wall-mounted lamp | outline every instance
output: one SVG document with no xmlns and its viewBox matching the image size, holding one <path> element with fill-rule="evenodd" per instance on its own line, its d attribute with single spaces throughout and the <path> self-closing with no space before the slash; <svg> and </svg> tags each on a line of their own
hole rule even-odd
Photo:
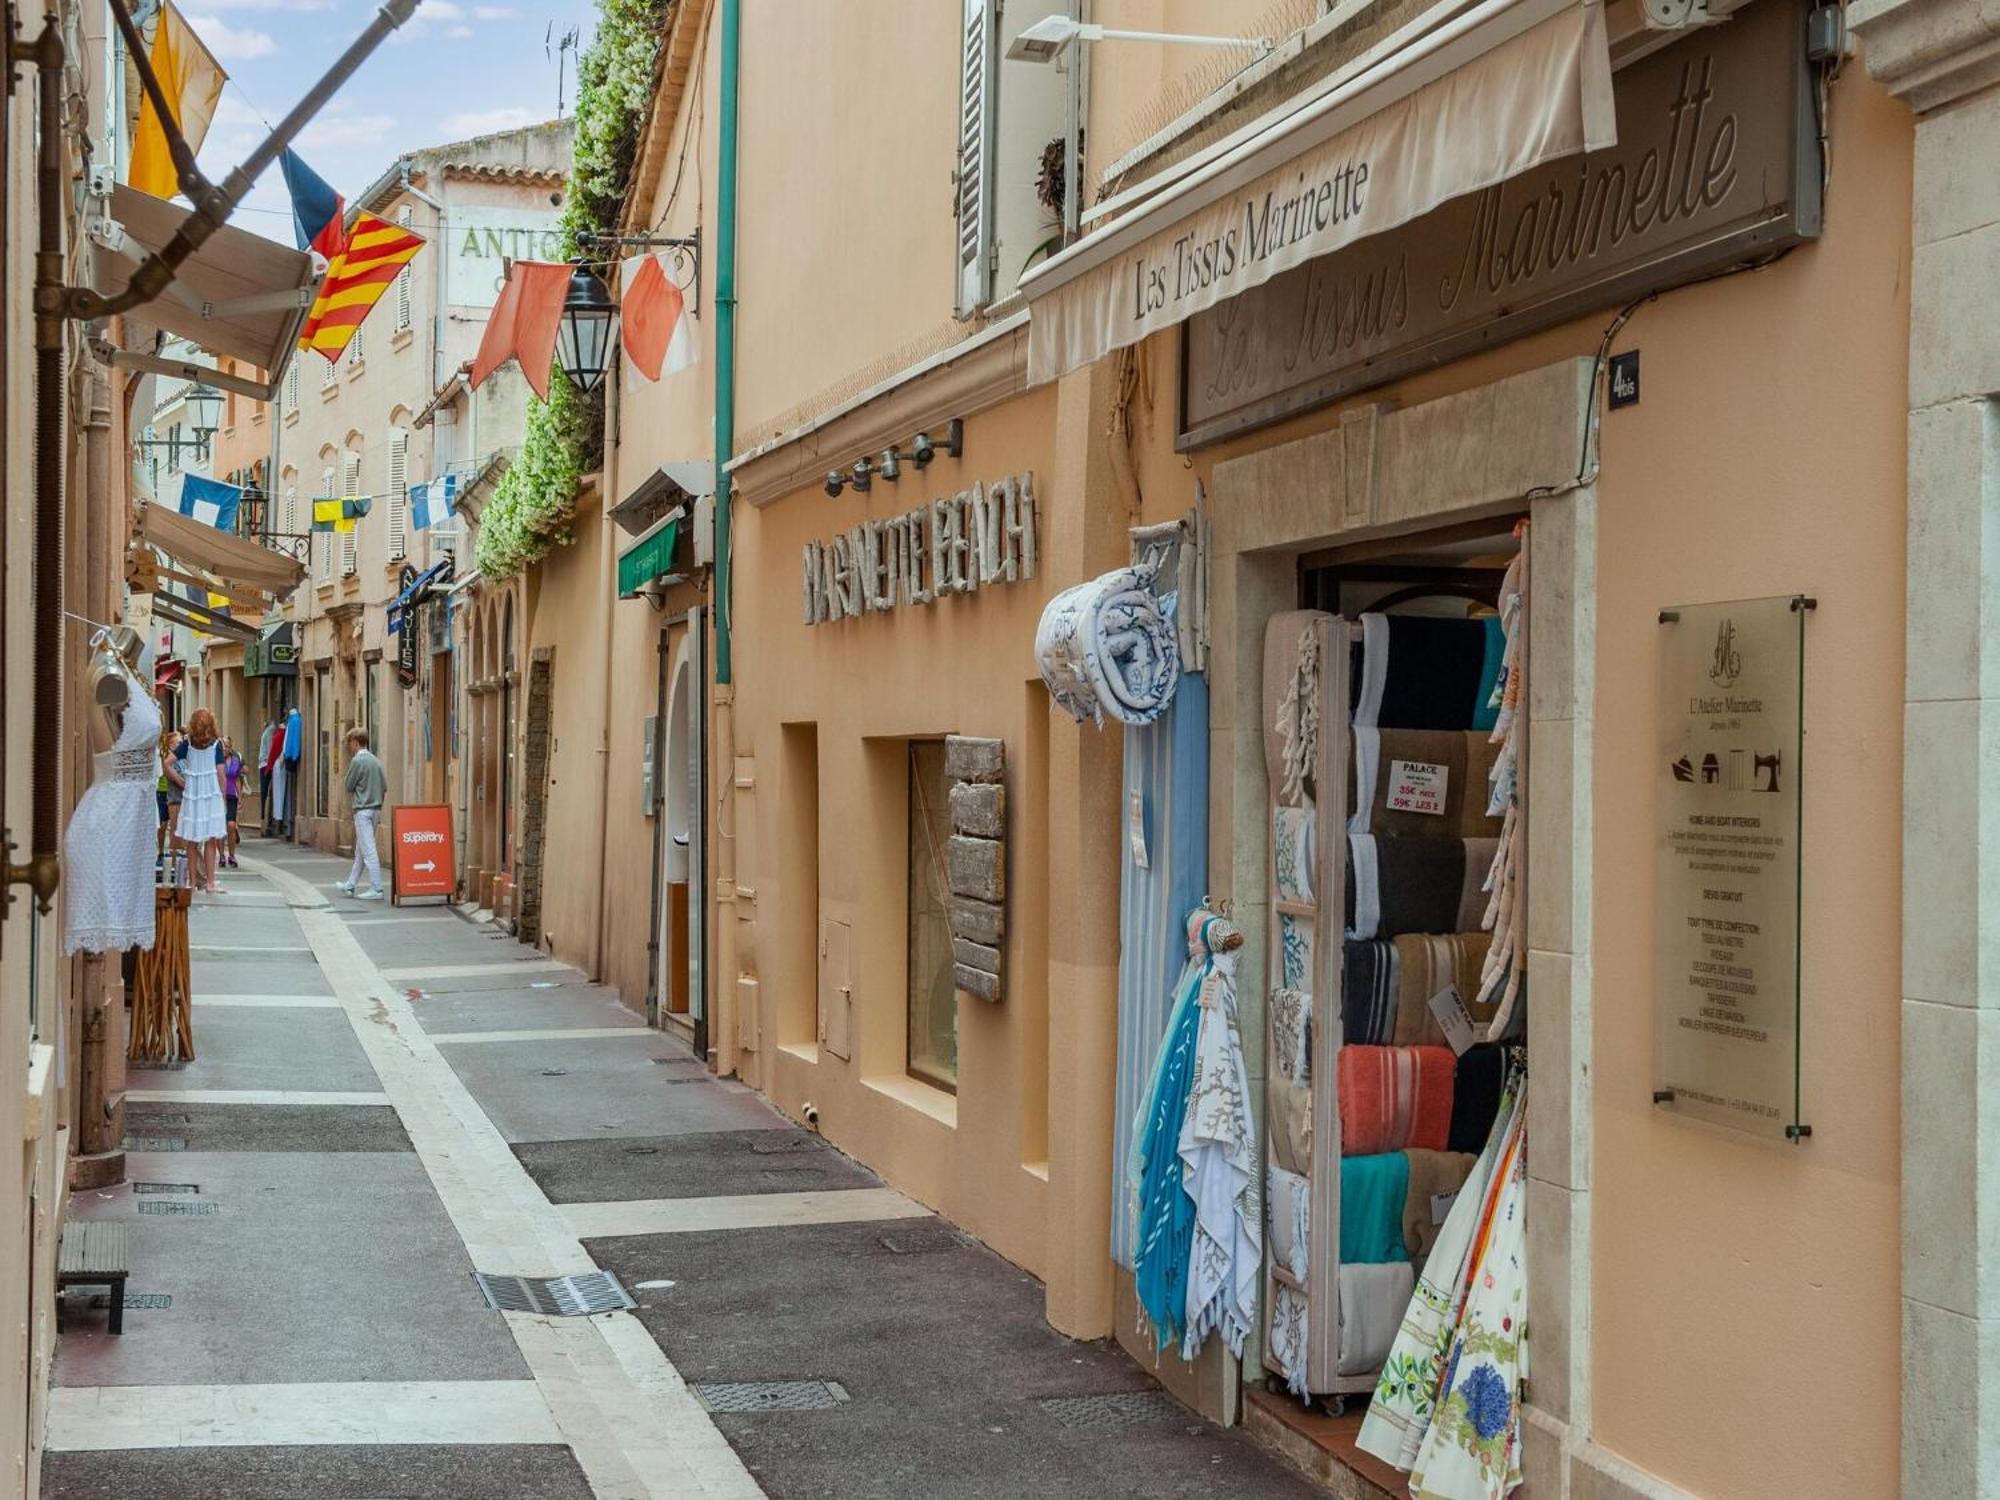
<svg viewBox="0 0 2000 1500">
<path fill-rule="evenodd" d="M 941 437 L 934 438 L 929 432 L 918 432 L 903 446 L 893 446 L 884 450 L 872 461 L 865 457 L 856 460 L 849 471 L 828 470 L 823 482 L 825 493 L 837 499 L 849 486 L 860 493 L 869 493 L 875 474 L 892 483 L 898 482 L 905 462 L 921 472 L 940 454 L 955 458 L 963 455 L 963 419 L 953 418 L 947 425 Z"/>
</svg>

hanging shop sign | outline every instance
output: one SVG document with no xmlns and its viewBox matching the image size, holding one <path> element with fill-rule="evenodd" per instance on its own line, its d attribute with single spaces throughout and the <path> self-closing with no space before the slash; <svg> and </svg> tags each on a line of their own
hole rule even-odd
<svg viewBox="0 0 2000 1500">
<path fill-rule="evenodd" d="M 409 898 L 437 896 L 451 897 L 455 889 L 451 808 L 448 804 L 395 805 L 391 811 L 394 876 L 394 900 L 399 904 Z"/>
<path fill-rule="evenodd" d="M 1035 506 L 1031 473 L 1025 472 L 941 498 L 898 517 L 863 523 L 828 540 L 807 543 L 803 558 L 803 621 L 809 626 L 973 592 L 986 586 L 1034 579 L 1037 555 Z"/>
<path fill-rule="evenodd" d="M 540 213 L 520 205 L 456 205 L 450 211 L 444 231 L 447 250 L 447 300 L 452 307 L 489 308 L 495 305 L 505 278 L 505 264 L 511 260 L 550 261 L 563 259 L 556 213 L 552 210 Z"/>
<path fill-rule="evenodd" d="M 418 630 L 415 621 L 410 618 L 412 607 L 407 601 L 403 608 L 402 629 L 398 632 L 399 640 L 397 664 L 398 683 L 405 690 L 414 688 L 419 680 Z M 401 570 L 399 577 L 399 593 L 406 602 L 418 576 L 416 569 L 406 564 Z"/>
<path fill-rule="evenodd" d="M 1726 25 L 1704 28 L 1615 75 L 1617 145 L 1553 161 L 1438 207 L 1419 218 L 1303 265 L 1194 315 L 1186 324 L 1179 447 L 1191 448 L 1654 290 L 1771 255 L 1820 233 L 1821 167 L 1798 0 L 1778 0 L 1737 10 Z"/>
<path fill-rule="evenodd" d="M 1655 1106 L 1752 1133 L 1799 1140 L 1810 1133 L 1801 1121 L 1799 1069 L 1802 684 L 1805 627 L 1812 601 L 1789 596 L 1674 608 L 1661 612 L 1656 747 L 1655 1012 Z"/>
</svg>

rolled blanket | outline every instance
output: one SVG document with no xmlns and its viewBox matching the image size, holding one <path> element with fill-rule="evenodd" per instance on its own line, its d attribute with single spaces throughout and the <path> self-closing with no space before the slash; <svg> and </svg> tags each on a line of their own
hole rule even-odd
<svg viewBox="0 0 2000 1500">
<path fill-rule="evenodd" d="M 1409 1160 L 1398 1150 L 1386 1154 L 1343 1157 L 1341 1162 L 1339 1258 L 1341 1264 L 1379 1263 L 1409 1260 L 1402 1233 L 1402 1210 L 1408 1191 Z"/>
<path fill-rule="evenodd" d="M 1338 1055 L 1337 1090 L 1343 1156 L 1368 1156 L 1410 1148 L 1445 1149 L 1450 1135 L 1455 1057 L 1448 1047 L 1422 1046 L 1414 1047 L 1343 1047 Z"/>
<path fill-rule="evenodd" d="M 1494 721 L 1487 709 L 1504 648 L 1499 620 L 1491 617 L 1473 619 L 1364 613 L 1352 691 L 1353 722 L 1357 726 L 1459 731 L 1473 729 L 1483 717 L 1488 728 Z"/>
<path fill-rule="evenodd" d="M 1485 933 L 1477 931 L 1445 934 L 1404 934 L 1391 940 L 1397 953 L 1398 985 L 1394 1045 L 1445 1044 L 1444 1034 L 1429 1006 L 1430 998 L 1448 986 L 1455 986 L 1476 1025 L 1482 1025 L 1492 1012 L 1481 1004 L 1482 972 L 1491 938 Z"/>
<path fill-rule="evenodd" d="M 1412 1149 L 1405 1152 L 1410 1162 L 1409 1188 L 1404 1211 L 1403 1226 L 1405 1242 L 1413 1261 L 1421 1263 L 1428 1255 L 1441 1229 L 1443 1216 L 1436 1211 L 1438 1200 L 1458 1192 L 1477 1161 L 1476 1153 Z"/>
<path fill-rule="evenodd" d="M 1350 832 L 1398 835 L 1472 837 L 1497 836 L 1499 819 L 1487 813 L 1494 762 L 1502 747 L 1478 731 L 1411 730 L 1358 727 L 1353 730 L 1354 774 L 1348 826 Z"/>
<path fill-rule="evenodd" d="M 1282 1268 L 1303 1287 L 1308 1277 L 1311 1193 L 1309 1180 L 1304 1176 L 1273 1165 L 1266 1169 L 1266 1194 L 1270 1252 L 1274 1264 Z"/>
<path fill-rule="evenodd" d="M 1055 701 L 1076 720 L 1101 724 L 1106 715 L 1126 724 L 1146 724 L 1158 717 L 1172 700 L 1181 673 L 1173 608 L 1153 593 L 1154 571 L 1125 567 L 1057 593 L 1044 610 L 1036 635 L 1036 656 L 1041 675 Z"/>
<path fill-rule="evenodd" d="M 1343 1038 L 1345 1045 L 1389 1045 L 1398 1042 L 1399 967 L 1397 950 L 1393 940 L 1349 939 L 1343 945 L 1343 973 L 1342 1006 Z"/>
<path fill-rule="evenodd" d="M 1367 1374 L 1381 1368 L 1399 1330 L 1415 1284 L 1415 1267 L 1403 1261 L 1376 1264 L 1342 1264 L 1338 1270 L 1338 1321 L 1337 1366 L 1339 1375 Z"/>
<path fill-rule="evenodd" d="M 1491 1044 L 1479 1044 L 1470 1048 L 1458 1058 L 1453 1079 L 1453 1105 L 1447 1149 L 1453 1152 L 1477 1152 L 1485 1147 L 1500 1107 L 1505 1071 L 1503 1047 Z"/>
<path fill-rule="evenodd" d="M 1371 834 L 1349 834 L 1350 864 L 1346 895 L 1347 935 L 1356 938 L 1392 937 L 1407 933 L 1456 933 L 1480 929 L 1488 900 L 1483 888 L 1498 842 L 1493 838 L 1379 837 Z"/>
</svg>

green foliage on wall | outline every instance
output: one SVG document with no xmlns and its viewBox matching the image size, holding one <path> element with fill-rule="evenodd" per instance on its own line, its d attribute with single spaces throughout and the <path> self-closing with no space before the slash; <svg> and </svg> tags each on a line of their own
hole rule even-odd
<svg viewBox="0 0 2000 1500">
<path fill-rule="evenodd" d="M 573 257 L 584 234 L 615 232 L 641 125 L 652 96 L 655 63 L 667 16 L 676 0 L 599 0 L 597 33 L 581 61 L 574 124 L 574 159 L 559 225 L 562 255 Z M 522 445 L 481 516 L 475 559 L 480 574 L 495 580 L 509 578 L 573 538 L 571 524 L 580 477 L 601 455 L 602 398 L 581 396 L 558 369 L 552 373 L 548 402 L 530 401 Z"/>
</svg>

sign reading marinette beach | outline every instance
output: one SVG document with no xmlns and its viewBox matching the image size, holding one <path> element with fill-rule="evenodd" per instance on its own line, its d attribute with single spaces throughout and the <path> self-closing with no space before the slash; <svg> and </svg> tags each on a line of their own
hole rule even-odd
<svg viewBox="0 0 2000 1500">
<path fill-rule="evenodd" d="M 1770 254 L 1818 234 L 1821 167 L 1811 127 L 1811 98 L 1798 0 L 1767 0 L 1735 11 L 1725 25 L 1701 29 L 1616 74 L 1616 145 L 1543 163 L 1504 181 L 1489 180 L 1410 221 L 1317 258 L 1195 315 L 1186 323 L 1181 447 L 1192 447 L 1663 287 Z M 1376 161 L 1363 191 L 1379 192 L 1384 168 Z"/>
<path fill-rule="evenodd" d="M 1655 765 L 1657 837 L 1655 888 L 1655 1102 L 1662 1107 L 1758 1134 L 1781 1136 L 1798 1123 L 1801 674 L 1806 600 L 1782 597 L 1675 608 L 1661 613 Z"/>
<path fill-rule="evenodd" d="M 1036 568 L 1036 516 L 1031 472 L 979 484 L 892 518 L 864 522 L 828 540 L 805 544 L 803 559 L 803 621 L 809 626 L 973 592 L 982 587 L 1033 579 Z"/>
</svg>

